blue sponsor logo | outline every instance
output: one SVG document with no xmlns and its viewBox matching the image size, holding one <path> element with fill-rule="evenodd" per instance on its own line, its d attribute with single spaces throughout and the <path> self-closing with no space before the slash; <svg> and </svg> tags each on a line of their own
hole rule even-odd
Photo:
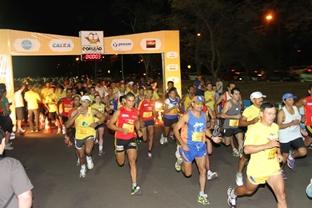
<svg viewBox="0 0 312 208">
<path fill-rule="evenodd" d="M 31 49 L 33 45 L 32 41 L 28 40 L 23 40 L 21 43 L 22 48 L 26 50 L 30 50 Z"/>
<path fill-rule="evenodd" d="M 54 48 L 71 48 L 72 47 L 70 43 L 53 43 L 52 46 Z"/>
</svg>

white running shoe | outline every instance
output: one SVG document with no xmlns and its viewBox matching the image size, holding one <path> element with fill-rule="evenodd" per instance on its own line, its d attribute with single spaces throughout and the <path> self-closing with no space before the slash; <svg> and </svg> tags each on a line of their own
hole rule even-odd
<svg viewBox="0 0 312 208">
<path fill-rule="evenodd" d="M 85 165 L 82 165 L 80 171 L 80 178 L 85 178 L 86 176 L 86 169 Z"/>
<path fill-rule="evenodd" d="M 236 182 L 237 186 L 242 186 L 244 184 L 243 181 L 243 177 L 242 173 L 239 173 L 239 171 L 236 175 Z"/>
<path fill-rule="evenodd" d="M 93 169 L 94 165 L 93 160 L 92 162 L 92 157 L 91 156 L 87 156 L 86 159 L 87 163 L 87 167 L 89 170 Z"/>
<path fill-rule="evenodd" d="M 66 130 L 65 126 L 62 126 L 62 134 L 65 135 L 66 134 Z"/>
<path fill-rule="evenodd" d="M 9 143 L 5 145 L 4 149 L 7 150 L 13 150 L 15 148 L 11 146 L 11 143 Z"/>
<path fill-rule="evenodd" d="M 160 143 L 162 146 L 164 143 L 164 138 L 163 134 L 161 134 Z"/>
<path fill-rule="evenodd" d="M 16 136 L 15 137 L 15 133 L 12 132 L 10 135 L 10 140 L 14 140 Z"/>
<path fill-rule="evenodd" d="M 207 180 L 212 180 L 218 178 L 218 173 L 216 172 L 211 171 L 207 171 Z"/>
<path fill-rule="evenodd" d="M 168 143 L 168 141 L 167 137 L 164 137 L 164 144 L 167 143 Z"/>
</svg>

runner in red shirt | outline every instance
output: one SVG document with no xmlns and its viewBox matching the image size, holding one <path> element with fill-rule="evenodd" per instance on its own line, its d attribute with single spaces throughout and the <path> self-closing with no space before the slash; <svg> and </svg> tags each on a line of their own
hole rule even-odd
<svg viewBox="0 0 312 208">
<path fill-rule="evenodd" d="M 305 146 L 312 147 L 312 84 L 310 84 L 308 88 L 308 91 L 309 95 L 299 100 L 296 104 L 303 119 L 300 125 L 302 127 L 301 132 L 305 139 Z M 301 108 L 304 108 L 304 112 L 301 111 Z"/>
<path fill-rule="evenodd" d="M 141 127 L 142 127 L 143 139 L 145 142 L 148 141 L 148 157 L 151 158 L 152 156 L 152 148 L 154 136 L 155 120 L 157 113 L 156 115 L 155 106 L 155 102 L 152 98 L 153 94 L 153 89 L 150 87 L 146 89 L 146 94 L 145 98 L 141 101 L 138 108 L 139 108 L 139 112 Z"/>
<path fill-rule="evenodd" d="M 58 108 L 60 115 L 61 118 L 60 119 L 62 127 L 62 133 L 64 134 L 66 133 L 64 123 L 68 120 L 70 111 L 72 111 L 73 107 L 72 89 L 71 88 L 67 88 L 66 91 L 66 96 L 60 99 L 58 103 Z"/>
<path fill-rule="evenodd" d="M 142 135 L 142 131 L 140 130 L 139 115 L 138 109 L 134 108 L 135 100 L 135 95 L 130 92 L 125 95 L 126 101 L 125 105 L 120 107 L 113 115 L 111 119 L 108 124 L 108 128 L 112 129 L 115 133 L 115 152 L 116 160 L 119 166 L 123 166 L 125 161 L 125 151 L 127 154 L 127 156 L 130 167 L 130 173 L 132 182 L 131 195 L 134 195 L 140 191 L 140 187 L 137 184 L 137 168 L 136 164 L 137 156 L 137 151 L 136 134 L 135 129 L 136 129 L 139 137 L 143 136 Z"/>
</svg>

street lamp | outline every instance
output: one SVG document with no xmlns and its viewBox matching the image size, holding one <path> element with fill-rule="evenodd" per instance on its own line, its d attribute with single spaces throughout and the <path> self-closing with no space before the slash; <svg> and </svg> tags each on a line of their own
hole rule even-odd
<svg viewBox="0 0 312 208">
<path fill-rule="evenodd" d="M 265 16 L 265 20 L 267 23 L 271 23 L 274 19 L 274 15 L 273 12 L 268 12 Z"/>
<path fill-rule="evenodd" d="M 198 38 L 199 37 L 201 36 L 201 33 L 198 33 L 196 34 Z"/>
</svg>

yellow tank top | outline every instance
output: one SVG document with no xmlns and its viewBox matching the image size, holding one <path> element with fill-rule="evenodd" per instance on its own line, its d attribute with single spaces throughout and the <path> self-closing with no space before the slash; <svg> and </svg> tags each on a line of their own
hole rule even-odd
<svg viewBox="0 0 312 208">
<path fill-rule="evenodd" d="M 192 100 L 188 95 L 185 97 L 184 104 L 183 102 L 184 106 L 184 110 L 187 111 L 190 106 L 191 106 Z"/>
<path fill-rule="evenodd" d="M 89 125 L 95 122 L 95 119 L 93 115 L 92 116 L 92 111 L 90 107 L 89 107 L 86 115 L 82 115 L 80 114 L 75 121 L 76 135 L 75 135 L 77 140 L 82 140 L 90 136 L 95 136 L 96 134 L 96 130 Z"/>
</svg>

